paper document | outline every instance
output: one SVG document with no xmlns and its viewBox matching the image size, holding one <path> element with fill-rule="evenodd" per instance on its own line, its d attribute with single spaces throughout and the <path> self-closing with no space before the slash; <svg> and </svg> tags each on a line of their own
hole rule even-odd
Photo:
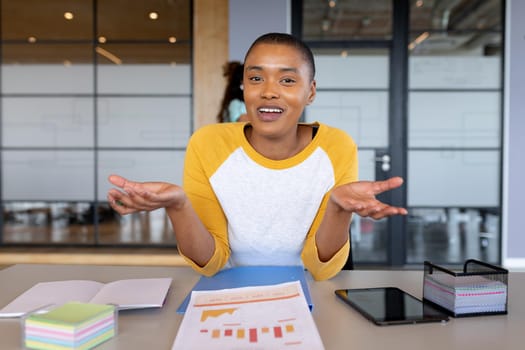
<svg viewBox="0 0 525 350">
<path fill-rule="evenodd" d="M 245 350 L 256 349 L 306 349 L 311 350 L 324 349 L 322 342 L 305 298 L 300 282 L 295 281 L 273 285 L 237 288 L 209 291 L 193 291 L 187 308 L 173 345 L 172 350 L 191 349 L 241 349 Z"/>
<path fill-rule="evenodd" d="M 224 269 L 210 277 L 202 276 L 181 304 L 177 310 L 178 313 L 184 313 L 188 304 L 192 291 L 225 289 L 246 287 L 253 286 L 263 286 L 295 281 L 300 281 L 306 299 L 311 310 L 313 306 L 310 295 L 306 278 L 304 267 L 300 266 L 238 266 L 232 268 Z"/>
<path fill-rule="evenodd" d="M 171 278 L 147 278 L 143 279 L 132 279 L 120 280 L 108 283 L 85 280 L 73 280 L 44 282 L 38 283 L 23 293 L 6 306 L 0 310 L 0 317 L 19 317 L 29 312 L 45 311 L 60 305 L 73 301 L 97 304 L 116 304 L 120 310 L 127 309 L 162 307 L 172 280 Z"/>
</svg>

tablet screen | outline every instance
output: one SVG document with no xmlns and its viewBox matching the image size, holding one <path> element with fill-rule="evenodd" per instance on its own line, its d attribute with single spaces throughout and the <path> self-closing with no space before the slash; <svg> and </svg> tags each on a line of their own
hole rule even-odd
<svg viewBox="0 0 525 350">
<path fill-rule="evenodd" d="M 335 291 L 336 295 L 354 308 L 370 320 L 379 325 L 400 324 L 430 322 L 448 321 L 448 316 L 400 289 L 395 287 L 381 288 L 351 289 L 343 289 Z"/>
</svg>

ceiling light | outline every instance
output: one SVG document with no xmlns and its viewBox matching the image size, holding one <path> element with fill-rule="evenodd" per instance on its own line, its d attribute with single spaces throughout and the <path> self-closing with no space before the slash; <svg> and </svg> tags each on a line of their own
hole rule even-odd
<svg viewBox="0 0 525 350">
<path fill-rule="evenodd" d="M 424 3 L 423 4 L 423 0 L 417 0 L 416 3 L 416 7 L 418 7 L 418 8 L 422 7 Z"/>
<path fill-rule="evenodd" d="M 176 37 L 172 36 L 171 35 L 168 39 L 169 42 L 171 43 L 175 43 L 177 41 Z"/>
<path fill-rule="evenodd" d="M 155 20 L 158 19 L 159 16 L 157 12 L 150 12 L 149 15 L 148 15 L 151 20 Z"/>
<path fill-rule="evenodd" d="M 64 18 L 67 20 L 71 20 L 75 17 L 74 16 L 72 12 L 65 12 L 64 14 Z"/>
<path fill-rule="evenodd" d="M 330 0 L 329 2 L 329 6 L 330 8 L 334 8 L 336 5 L 336 0 Z"/>
<path fill-rule="evenodd" d="M 414 50 L 416 46 L 420 45 L 420 44 L 430 36 L 429 32 L 425 32 L 421 34 L 413 41 L 413 42 L 409 44 L 408 48 L 410 49 L 408 50 Z"/>
<path fill-rule="evenodd" d="M 118 57 L 110 52 L 102 48 L 97 46 L 95 49 L 96 52 L 102 56 L 103 56 L 112 62 L 118 65 L 122 64 L 122 60 Z"/>
<path fill-rule="evenodd" d="M 107 39 L 105 38 L 107 37 L 101 36 L 98 38 L 98 42 L 101 43 L 106 43 Z"/>
<path fill-rule="evenodd" d="M 29 43 L 35 43 L 37 41 L 36 37 L 32 36 L 29 36 L 31 37 L 27 37 L 29 38 L 27 39 Z"/>
<path fill-rule="evenodd" d="M 417 37 L 414 41 L 416 45 L 418 45 L 430 36 L 429 32 L 425 32 L 423 33 Z"/>
</svg>

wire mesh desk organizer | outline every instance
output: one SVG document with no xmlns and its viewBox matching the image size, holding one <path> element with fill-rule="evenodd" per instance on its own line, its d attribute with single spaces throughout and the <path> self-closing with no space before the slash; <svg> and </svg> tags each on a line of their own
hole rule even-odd
<svg viewBox="0 0 525 350">
<path fill-rule="evenodd" d="M 464 263 L 463 272 L 456 272 L 426 261 L 424 263 L 423 299 L 454 317 L 479 316 L 484 315 L 507 314 L 508 270 L 474 259 L 469 259 Z"/>
</svg>

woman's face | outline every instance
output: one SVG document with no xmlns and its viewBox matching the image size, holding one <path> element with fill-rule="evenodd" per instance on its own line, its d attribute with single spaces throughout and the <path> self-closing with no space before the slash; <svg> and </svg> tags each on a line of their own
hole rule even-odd
<svg viewBox="0 0 525 350">
<path fill-rule="evenodd" d="M 261 43 L 252 48 L 245 61 L 244 84 L 244 97 L 249 121 L 252 125 L 254 132 L 262 136 L 275 138 L 296 132 L 297 124 L 306 105 L 312 102 L 315 96 L 315 82 L 310 79 L 310 68 L 299 50 L 291 46 L 280 44 L 271 44 Z"/>
</svg>

